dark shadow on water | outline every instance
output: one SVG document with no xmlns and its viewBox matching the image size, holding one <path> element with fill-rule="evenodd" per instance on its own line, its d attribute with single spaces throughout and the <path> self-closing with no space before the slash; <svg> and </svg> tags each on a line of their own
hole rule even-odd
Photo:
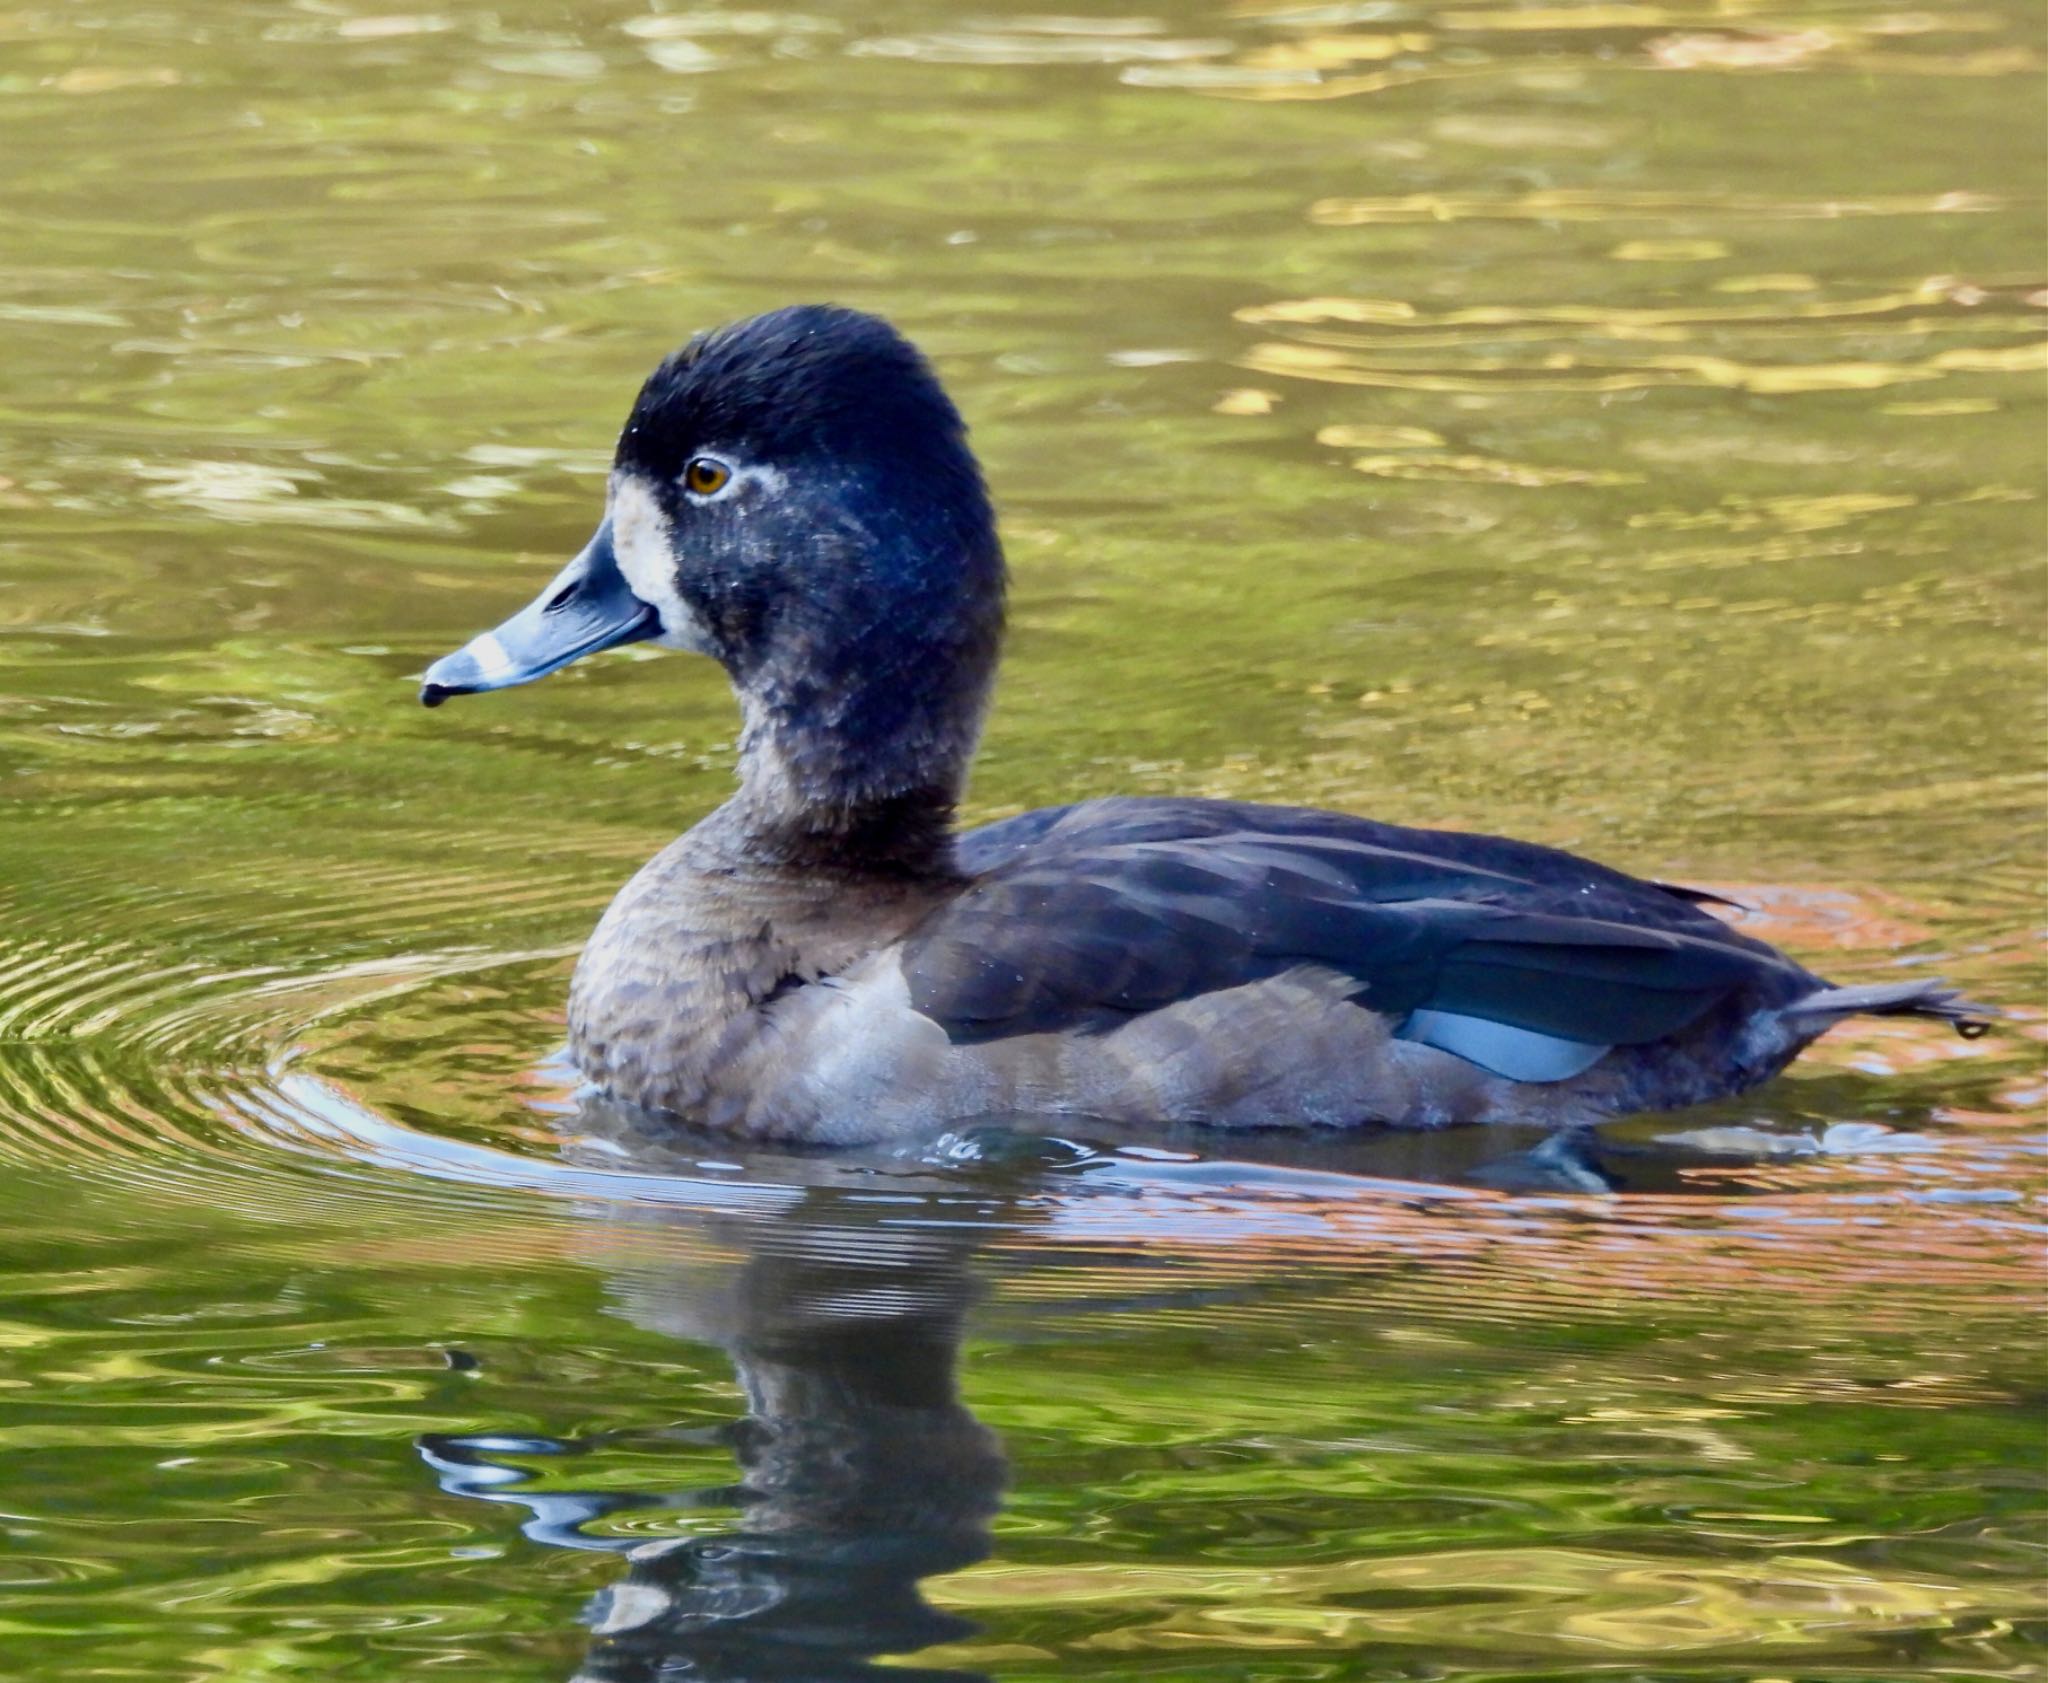
<svg viewBox="0 0 2048 1683">
<path fill-rule="evenodd" d="M 584 1609 L 591 1642 L 576 1683 L 652 1683 L 667 1678 L 966 1683 L 982 1674 L 874 1661 L 970 1636 L 973 1624 L 930 1605 L 920 1582 L 985 1559 L 1006 1476 L 1001 1444 L 962 1404 L 956 1372 L 966 1312 L 974 1294 L 972 1255 L 987 1229 L 977 1224 L 891 1225 L 903 1210 L 837 1186 L 811 1186 L 800 1201 L 764 1221 L 636 1211 L 610 1224 L 620 1262 L 607 1270 L 616 1309 L 636 1325 L 725 1351 L 745 1396 L 746 1415 L 699 1442 L 722 1441 L 737 1461 L 737 1482 L 699 1491 L 523 1490 L 532 1461 L 586 1455 L 608 1439 L 559 1440 L 482 1432 L 421 1438 L 418 1449 L 449 1493 L 524 1506 L 524 1534 L 543 1545 L 619 1553 L 626 1571 Z M 607 1532 L 602 1521 L 685 1510 L 738 1508 L 736 1524 L 650 1540 Z"/>
<path fill-rule="evenodd" d="M 880 1660 L 968 1637 L 974 1626 L 929 1604 L 922 1582 L 987 1558 L 1006 1475 L 1001 1445 L 961 1402 L 956 1369 L 984 1242 L 1050 1221 L 1062 1203 L 1139 1186 L 1356 1197 L 1373 1189 L 1459 1200 L 1488 1192 L 1616 1195 L 1687 1188 L 1681 1173 L 1703 1154 L 1664 1135 L 1474 1129 L 1344 1134 L 1046 1133 L 1044 1119 L 1012 1119 L 899 1148 L 829 1154 L 748 1148 L 590 1099 L 559 1119 L 568 1162 L 690 1179 L 717 1170 L 787 1194 L 781 1203 L 708 1210 L 591 1202 L 588 1252 L 605 1269 L 615 1311 L 645 1329 L 724 1352 L 745 1397 L 745 1414 L 722 1429 L 679 1434 L 694 1447 L 718 1446 L 734 1456 L 738 1479 L 695 1489 L 579 1489 L 533 1465 L 563 1466 L 610 1445 L 647 1447 L 646 1431 L 563 1439 L 488 1431 L 426 1436 L 417 1448 L 449 1494 L 524 1508 L 523 1534 L 544 1546 L 618 1554 L 625 1572 L 585 1609 L 591 1644 L 575 1683 L 661 1683 L 665 1678 L 954 1681 L 980 1675 Z"/>
</svg>

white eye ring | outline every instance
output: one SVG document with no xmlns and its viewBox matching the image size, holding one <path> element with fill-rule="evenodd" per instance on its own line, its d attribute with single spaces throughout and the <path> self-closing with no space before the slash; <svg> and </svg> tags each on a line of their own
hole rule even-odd
<svg viewBox="0 0 2048 1683">
<path fill-rule="evenodd" d="M 704 451 L 692 456 L 675 480 L 692 503 L 703 504 L 730 499 L 745 488 L 770 498 L 785 494 L 789 480 L 779 468 L 761 464 L 738 465 L 727 458 Z M 725 478 L 712 489 L 701 489 L 692 482 L 699 466 L 724 474 Z"/>
<path fill-rule="evenodd" d="M 698 501 L 710 501 L 728 493 L 741 477 L 729 464 L 714 455 L 700 454 L 688 460 L 678 480 L 687 494 Z"/>
</svg>

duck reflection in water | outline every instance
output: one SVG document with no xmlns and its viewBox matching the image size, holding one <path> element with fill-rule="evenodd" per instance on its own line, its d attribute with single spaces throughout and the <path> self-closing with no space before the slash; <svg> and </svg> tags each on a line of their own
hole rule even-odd
<svg viewBox="0 0 2048 1683">
<path fill-rule="evenodd" d="M 621 1553 L 628 1569 L 585 1610 L 594 1638 L 573 1683 L 649 1683 L 676 1678 L 968 1683 L 984 1674 L 872 1661 L 967 1637 L 975 1626 L 928 1603 L 919 1581 L 984 1559 L 1006 1474 L 1000 1444 L 960 1401 L 956 1370 L 971 1282 L 975 1226 L 891 1227 L 892 1209 L 845 1187 L 810 1186 L 770 1217 L 632 1216 L 614 1233 L 642 1259 L 612 1275 L 619 1310 L 640 1326 L 721 1347 L 732 1358 L 748 1411 L 724 1433 L 740 1465 L 738 1485 L 694 1493 L 520 1492 L 534 1457 L 583 1454 L 602 1444 L 493 1434 L 423 1437 L 418 1447 L 448 1492 L 527 1506 L 526 1535 L 546 1544 Z M 648 1541 L 608 1535 L 594 1524 L 612 1513 L 737 1505 L 742 1514 L 733 1529 Z M 647 1263 L 657 1225 L 673 1230 L 677 1260 Z"/>
</svg>

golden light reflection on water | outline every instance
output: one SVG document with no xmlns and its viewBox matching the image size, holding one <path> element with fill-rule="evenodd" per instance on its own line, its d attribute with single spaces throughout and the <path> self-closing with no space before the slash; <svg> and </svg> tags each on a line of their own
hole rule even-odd
<svg viewBox="0 0 2048 1683">
<path fill-rule="evenodd" d="M 1597 1669 L 1747 1683 L 2027 1674 L 2031 1518 L 2044 1036 L 2039 945 L 2041 227 L 2031 14 L 1752 4 L 1384 7 L 1280 0 L 1087 17 L 948 11 L 227 11 L 198 1 L 116 19 L 64 7 L 0 15 L 0 288 L 0 511 L 0 1127 L 10 1639 L 47 1683 L 120 1675 L 557 1677 L 610 1663 L 575 1608 L 647 1572 L 519 1536 L 520 1508 L 437 1490 L 406 1447 L 422 1431 L 574 1442 L 520 1489 L 650 1496 L 592 1534 L 731 1546 L 747 1396 L 730 1348 L 792 1257 L 865 1268 L 799 1308 L 877 1325 L 986 1286 L 959 1364 L 964 1397 L 1013 1463 L 992 1559 L 926 1586 L 986 1628 L 915 1663 L 1076 1678 L 1137 1669 L 1580 1678 Z M 619 657 L 449 721 L 411 706 L 411 675 L 583 541 L 632 384 L 690 328 L 803 295 L 896 315 L 933 351 L 991 467 L 1016 573 L 1014 651 L 973 798 L 977 818 L 1116 789 L 1278 799 L 1533 836 L 1727 893 L 1753 927 L 1845 982 L 1932 967 L 2009 1012 L 1983 1042 L 1877 1021 L 1830 1038 L 1789 1079 L 1733 1105 L 1608 1130 L 1613 1196 L 1484 1180 L 1529 1139 L 1042 1141 L 1021 1165 L 969 1140 L 942 1162 L 843 1165 L 649 1144 L 579 1115 L 555 1051 L 568 956 L 619 879 L 727 787 L 734 723 L 716 673 Z"/>
<path fill-rule="evenodd" d="M 1338 384 L 1448 393 L 1510 389 L 1541 392 L 1617 392 L 1667 386 L 1716 387 L 1768 395 L 1870 391 L 1970 374 L 2030 374 L 2048 370 L 2048 343 L 1999 348 L 1955 348 L 1914 360 L 1789 363 L 1746 362 L 1702 354 L 1621 356 L 1554 350 L 1537 359 L 1516 359 L 1480 354 L 1461 359 L 1456 371 L 1387 365 L 1421 347 L 1399 344 L 1385 360 L 1316 343 L 1267 342 L 1251 347 L 1241 365 L 1251 372 Z"/>
<path fill-rule="evenodd" d="M 1535 327 L 1555 323 L 1568 332 L 1596 326 L 1618 335 L 1688 337 L 1690 329 L 1732 324 L 1773 326 L 1850 317 L 1878 317 L 1954 304 L 1971 311 L 1994 299 L 1983 287 L 1946 277 L 1931 277 L 1908 289 L 1862 298 L 1735 306 L 1704 303 L 1688 307 L 1642 308 L 1572 304 L 1475 306 L 1434 313 L 1401 299 L 1317 298 L 1248 306 L 1236 312 L 1238 319 L 1254 325 L 1359 324 L 1400 328 L 1384 342 L 1407 339 L 1411 332 L 1463 328 Z M 1764 277 L 1778 284 L 1760 289 L 1754 277 L 1738 277 L 1736 286 L 1724 280 L 1718 290 L 1813 290 L 1816 284 L 1799 277 Z M 2032 294 L 2012 286 L 2002 303 L 2040 305 Z M 1968 328 L 1986 325 L 1980 318 L 1956 315 L 1949 325 Z M 1994 317 L 1988 325 L 2010 331 L 2030 323 Z M 1916 331 L 1930 331 L 1935 323 L 1917 318 L 1909 323 Z M 1382 340 L 1355 336 L 1336 343 L 1374 343 Z"/>
<path fill-rule="evenodd" d="M 985 1566 L 944 1580 L 936 1592 L 949 1604 L 967 1608 L 1107 1601 L 1131 1604 L 1149 1615 L 1086 1647 L 1105 1653 L 1190 1652 L 1212 1643 L 1253 1649 L 1325 1651 L 1370 1637 L 1377 1643 L 1501 1652 L 1544 1639 L 1593 1661 L 1604 1655 L 1690 1656 L 1739 1646 L 1792 1659 L 1815 1648 L 1853 1647 L 1860 1636 L 1975 1616 L 2024 1617 L 2027 1599 L 1905 1573 L 1890 1575 L 1813 1560 L 1781 1560 L 1765 1568 L 1682 1565 L 1594 1551 L 1532 1549 L 1521 1551 L 1443 1551 L 1260 1574 L 1223 1568 L 1165 1569 L 1141 1565 L 1047 1572 Z M 1397 1598 L 1433 1603 L 1427 1610 L 1397 1612 L 1383 1605 L 1344 1609 L 1333 1601 Z M 953 1663 L 972 1662 L 973 1648 L 957 1650 Z"/>
<path fill-rule="evenodd" d="M 1887 194 L 1857 195 L 1836 199 L 1807 199 L 1736 193 L 1676 193 L 1667 191 L 1546 188 L 1509 196 L 1421 193 L 1397 197 L 1328 198 L 1315 201 L 1308 211 L 1311 221 L 1331 227 L 1486 220 L 1561 222 L 1659 221 L 1674 218 L 1701 216 L 1770 221 L 1990 213 L 2001 209 L 2001 200 L 1982 193 L 1954 191 L 1922 196 Z"/>
<path fill-rule="evenodd" d="M 1821 70 L 1950 77 L 2013 77 L 2034 72 L 2042 61 L 2033 44 L 1973 45 L 1967 38 L 2006 31 L 2007 21 L 1996 13 L 1898 13 L 1792 21 L 1743 4 L 1704 9 L 1627 3 L 1426 11 L 1411 20 L 1423 26 L 1398 32 L 1331 29 L 1330 24 L 1386 20 L 1386 13 L 1248 1 L 1235 12 L 1285 35 L 1281 42 L 1244 48 L 1226 59 L 1183 69 L 1126 71 L 1126 79 L 1152 85 L 1176 85 L 1230 99 L 1257 102 L 1319 102 L 1395 92 L 1429 83 L 1625 75 L 1633 71 L 1750 75 Z M 1357 64 L 1390 62 L 1393 68 L 1360 73 Z M 1531 37 L 1549 49 L 1539 58 L 1528 51 Z M 1521 120 L 1495 117 L 1504 134 Z"/>
</svg>

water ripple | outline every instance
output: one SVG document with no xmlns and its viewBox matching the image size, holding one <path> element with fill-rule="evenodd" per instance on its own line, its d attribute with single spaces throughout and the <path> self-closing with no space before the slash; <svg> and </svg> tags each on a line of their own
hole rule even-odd
<svg viewBox="0 0 2048 1683">
<path fill-rule="evenodd" d="M 518 1041 L 545 1030 L 550 1011 L 523 1004 L 560 986 L 562 951 L 420 955 L 300 974 L 157 969 L 76 943 L 15 948 L 0 971 L 0 1020 L 11 1077 L 0 1099 L 0 1156 L 287 1219 L 292 1209 L 444 1207 L 483 1216 L 520 1209 L 572 1226 L 593 1208 L 746 1223 L 783 1221 L 821 1187 L 883 1206 L 881 1225 L 909 1234 L 984 1226 L 992 1255 L 1015 1259 L 1011 1290 L 1030 1296 L 1036 1270 L 1057 1262 L 1058 1295 L 1139 1292 L 1170 1317 L 1157 1295 L 1309 1268 L 1351 1276 L 1356 1290 L 1399 1289 L 1406 1313 L 1446 1327 L 1543 1313 L 1593 1321 L 1656 1301 L 1698 1308 L 1726 1290 L 1858 1305 L 1865 1325 L 1910 1324 L 1932 1300 L 1961 1315 L 2008 1305 L 2037 1224 L 2014 1199 L 2042 1179 L 2039 1142 L 2008 1129 L 1900 1133 L 1879 1125 L 1801 1133 L 1787 1118 L 1732 1131 L 1660 1118 L 1616 1128 L 1604 1164 L 1630 1189 L 1610 1198 L 1558 1190 L 1492 1190 L 1489 1163 L 1518 1142 L 1486 1131 L 1269 1140 L 1189 1133 L 1165 1140 L 1059 1139 L 1026 1120 L 918 1146 L 820 1160 L 657 1129 L 575 1093 L 573 1071 L 519 1067 Z M 1871 1036 L 1912 1053 L 1911 1025 L 1885 1025 Z M 1853 1068 L 1872 1055 L 1852 1044 L 1835 1061 Z M 1969 1046 L 1961 1070 L 1984 1103 Z M 825 1245 L 829 1230 L 810 1224 L 803 1243 Z M 850 1240 L 872 1254 L 873 1229 Z"/>
</svg>

